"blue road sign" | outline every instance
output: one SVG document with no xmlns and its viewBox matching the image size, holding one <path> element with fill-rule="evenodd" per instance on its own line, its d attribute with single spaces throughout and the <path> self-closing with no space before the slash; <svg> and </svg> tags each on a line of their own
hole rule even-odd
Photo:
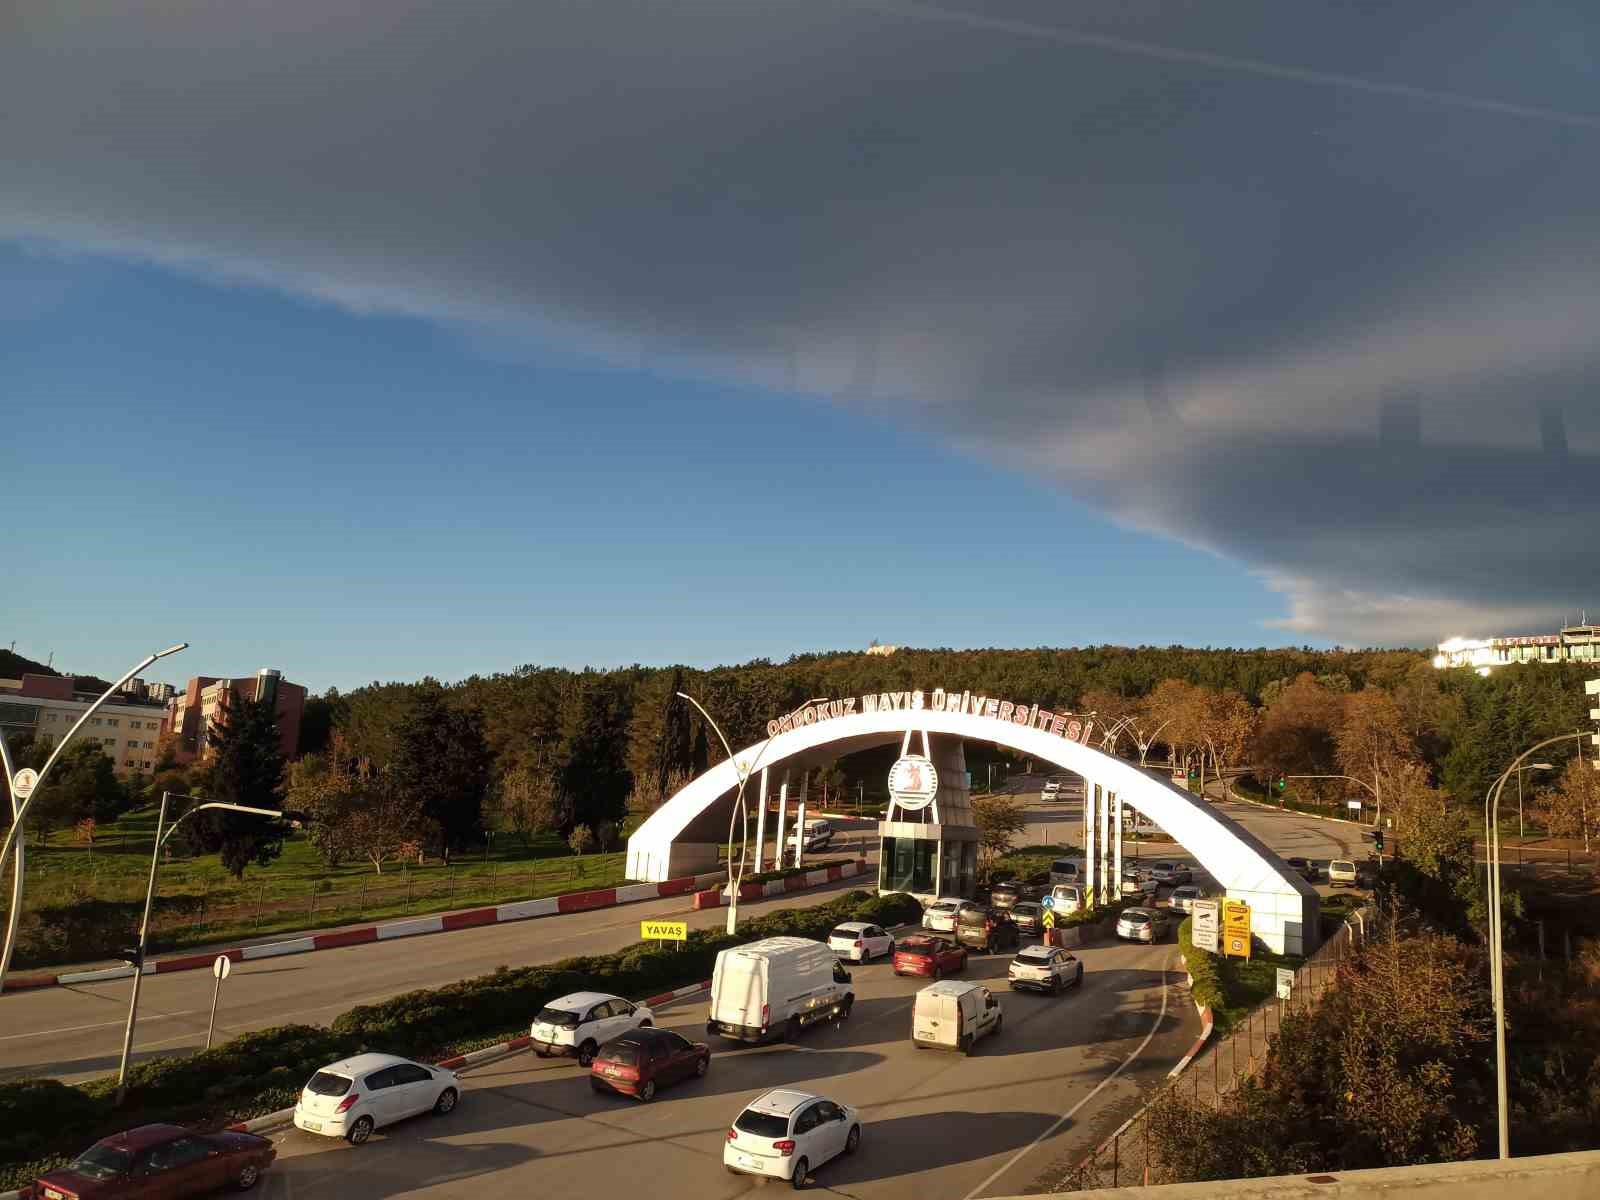
<svg viewBox="0 0 1600 1200">
<path fill-rule="evenodd" d="M 1055 902 L 1053 895 L 1047 894 L 1042 897 L 1041 903 L 1046 910 L 1053 909 Z"/>
</svg>

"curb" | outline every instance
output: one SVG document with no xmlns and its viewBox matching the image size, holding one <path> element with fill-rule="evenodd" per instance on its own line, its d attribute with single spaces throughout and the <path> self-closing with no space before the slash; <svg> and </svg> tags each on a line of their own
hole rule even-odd
<svg viewBox="0 0 1600 1200">
<path fill-rule="evenodd" d="M 1168 1078 L 1175 1078 L 1184 1071 L 1203 1048 L 1213 1032 L 1214 1022 L 1212 1010 L 1208 1007 L 1201 1008 L 1197 1006 L 1202 1022 L 1202 1031 L 1188 1052 L 1174 1067 L 1169 1073 Z"/>
<path fill-rule="evenodd" d="M 1232 780 L 1228 780 L 1226 790 L 1226 798 L 1235 802 L 1247 804 L 1271 811 L 1291 814 L 1295 816 L 1349 825 L 1357 828 L 1368 829 L 1373 827 L 1362 821 L 1352 821 L 1346 818 L 1332 817 L 1283 808 L 1275 808 L 1270 804 L 1239 795 L 1233 791 Z"/>
<path fill-rule="evenodd" d="M 723 871 L 653 883 L 632 884 L 388 922 L 262 944 L 146 962 L 142 973 L 148 975 L 210 968 L 215 958 L 224 956 L 235 962 L 248 961 L 549 916 L 588 911 L 641 901 L 693 894 L 706 885 L 726 878 Z M 6 979 L 5 992 L 128 978 L 135 972 L 131 965 L 92 970 Z"/>
<path fill-rule="evenodd" d="M 740 885 L 739 894 L 741 901 L 775 897 L 819 886 L 842 879 L 855 877 L 866 873 L 869 867 L 867 859 L 858 859 L 853 862 L 838 864 L 777 880 Z M 725 887 L 696 892 L 691 905 L 696 910 L 725 906 L 730 902 Z"/>
</svg>

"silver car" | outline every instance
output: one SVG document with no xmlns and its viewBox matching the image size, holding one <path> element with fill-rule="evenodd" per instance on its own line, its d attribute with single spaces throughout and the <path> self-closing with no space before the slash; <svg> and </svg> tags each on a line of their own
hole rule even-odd
<svg viewBox="0 0 1600 1200">
<path fill-rule="evenodd" d="M 1117 936 L 1126 940 L 1154 943 L 1162 939 L 1167 931 L 1169 915 L 1163 910 L 1153 908 L 1137 907 L 1124 910 L 1119 918 L 1116 929 Z"/>
<path fill-rule="evenodd" d="M 1194 902 L 1204 898 L 1203 890 L 1197 885 L 1186 884 L 1173 889 L 1170 898 L 1170 907 L 1174 910 L 1184 912 L 1191 912 Z"/>
</svg>

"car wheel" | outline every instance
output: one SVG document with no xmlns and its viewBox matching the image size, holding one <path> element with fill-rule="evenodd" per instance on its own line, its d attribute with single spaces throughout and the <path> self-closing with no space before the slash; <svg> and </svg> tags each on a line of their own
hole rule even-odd
<svg viewBox="0 0 1600 1200">
<path fill-rule="evenodd" d="M 791 1184 L 794 1190 L 800 1190 L 804 1188 L 809 1166 L 808 1160 L 803 1157 L 796 1162 L 791 1180 Z"/>
<path fill-rule="evenodd" d="M 709 1056 L 697 1059 L 695 1071 L 697 1077 L 703 1078 L 707 1074 L 709 1067 Z"/>
<path fill-rule="evenodd" d="M 591 1066 L 598 1050 L 598 1046 L 594 1040 L 590 1039 L 582 1043 L 578 1048 L 577 1061 L 580 1066 L 586 1068 Z"/>
<path fill-rule="evenodd" d="M 592 1076 L 590 1078 L 591 1090 L 597 1094 L 603 1094 L 609 1091 L 609 1087 L 596 1078 Z"/>
<path fill-rule="evenodd" d="M 973 1041 L 970 1035 L 962 1035 L 958 1043 L 958 1048 L 961 1053 L 970 1056 L 973 1050 Z"/>
<path fill-rule="evenodd" d="M 247 1191 L 254 1187 L 260 1178 L 260 1169 L 258 1165 L 253 1163 L 247 1163 L 241 1167 L 234 1179 L 233 1183 L 235 1188 L 240 1191 Z"/>
<path fill-rule="evenodd" d="M 550 1053 L 542 1049 L 536 1049 L 536 1055 L 543 1060 L 550 1057 Z"/>
<path fill-rule="evenodd" d="M 375 1124 L 370 1116 L 361 1116 L 346 1134 L 346 1140 L 353 1145 L 362 1145 L 369 1139 Z"/>
<path fill-rule="evenodd" d="M 999 1034 L 1003 1026 L 1003 1011 L 997 1014 L 993 1029 L 994 1034 Z"/>
<path fill-rule="evenodd" d="M 859 1125 L 854 1125 L 851 1129 L 846 1142 L 844 1152 L 846 1154 L 852 1154 L 858 1149 L 861 1138 L 861 1131 Z"/>
<path fill-rule="evenodd" d="M 433 1114 L 441 1116 L 446 1115 L 454 1109 L 458 1100 L 458 1091 L 454 1088 L 446 1088 L 439 1094 L 433 1107 Z"/>
<path fill-rule="evenodd" d="M 1075 985 L 1081 988 L 1084 978 L 1084 973 L 1082 965 L 1080 964 L 1077 971 Z"/>
<path fill-rule="evenodd" d="M 641 1085 L 638 1091 L 638 1099 L 642 1102 L 648 1102 L 653 1099 L 656 1091 L 656 1085 L 654 1080 L 646 1080 Z"/>
<path fill-rule="evenodd" d="M 640 1024 L 640 1028 L 651 1028 L 653 1023 L 651 1019 L 643 1019 Z"/>
<path fill-rule="evenodd" d="M 932 979 L 936 982 L 942 979 L 942 968 L 936 964 L 932 971 Z"/>
<path fill-rule="evenodd" d="M 838 1009 L 837 1015 L 839 1020 L 847 1020 L 850 1016 L 853 1005 L 853 995 L 847 995 Z"/>
<path fill-rule="evenodd" d="M 803 1028 L 802 1024 L 797 1016 L 789 1018 L 785 1028 L 785 1036 L 786 1040 L 792 1043 L 798 1042 Z"/>
</svg>

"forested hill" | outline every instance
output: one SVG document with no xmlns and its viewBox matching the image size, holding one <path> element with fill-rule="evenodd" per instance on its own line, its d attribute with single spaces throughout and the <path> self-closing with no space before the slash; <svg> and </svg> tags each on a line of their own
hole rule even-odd
<svg viewBox="0 0 1600 1200">
<path fill-rule="evenodd" d="M 55 675 L 60 674 L 45 664 L 36 662 L 5 648 L 0 648 L 0 678 L 18 679 L 24 674 Z"/>
</svg>

